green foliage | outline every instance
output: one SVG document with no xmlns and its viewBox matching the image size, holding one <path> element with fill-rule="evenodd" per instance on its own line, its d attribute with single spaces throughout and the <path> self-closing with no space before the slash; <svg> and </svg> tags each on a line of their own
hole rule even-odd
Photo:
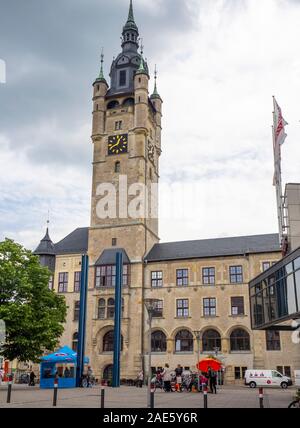
<svg viewBox="0 0 300 428">
<path fill-rule="evenodd" d="M 50 273 L 48 269 L 40 265 L 38 256 L 11 240 L 7 239 L 0 243 L 0 318 L 6 322 L 6 342 L 3 349 L 2 354 L 8 360 L 30 361 L 37 362 L 45 350 L 53 351 L 58 344 L 58 340 L 62 333 L 66 315 L 66 306 L 64 297 L 58 295 L 48 288 Z"/>
</svg>

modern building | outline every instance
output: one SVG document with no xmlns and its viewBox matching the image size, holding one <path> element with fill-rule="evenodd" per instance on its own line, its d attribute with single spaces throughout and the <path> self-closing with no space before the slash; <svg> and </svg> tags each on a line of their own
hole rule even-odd
<svg viewBox="0 0 300 428">
<path fill-rule="evenodd" d="M 113 357 L 115 262 L 117 252 L 123 252 L 122 336 L 121 378 L 134 379 L 147 361 L 148 325 L 144 299 L 153 298 L 160 300 L 152 325 L 152 339 L 153 367 L 162 367 L 167 361 L 174 369 L 178 363 L 195 370 L 199 351 L 202 356 L 217 354 L 225 365 L 225 382 L 240 381 L 246 368 L 274 368 L 281 366 L 299 368 L 297 349 L 291 342 L 288 331 L 273 336 L 261 331 L 252 331 L 251 324 L 248 282 L 282 258 L 278 234 L 239 237 L 167 243 L 159 243 L 156 187 L 159 181 L 159 161 L 161 153 L 161 141 L 162 99 L 157 90 L 156 78 L 153 93 L 149 94 L 149 68 L 139 49 L 139 31 L 134 18 L 131 0 L 129 14 L 122 32 L 122 52 L 112 61 L 109 86 L 104 76 L 102 64 L 99 76 L 93 84 L 93 113 L 92 142 L 94 147 L 91 216 L 90 227 L 76 229 L 54 246 L 47 232 L 36 251 L 42 262 L 54 272 L 50 285 L 57 293 L 64 294 L 69 308 L 61 344 L 71 346 L 76 350 L 78 328 L 81 254 L 89 254 L 89 273 L 86 351 L 98 379 L 111 377 Z M 136 203 L 136 192 L 127 194 L 127 188 L 135 189 L 140 187 L 147 190 L 144 199 L 150 204 L 155 215 L 145 216 L 139 209 L 143 202 Z M 126 177 L 126 213 L 120 198 Z M 127 206 L 138 206 L 139 215 L 128 216 Z M 106 192 L 113 187 L 115 200 L 105 199 Z"/>
</svg>

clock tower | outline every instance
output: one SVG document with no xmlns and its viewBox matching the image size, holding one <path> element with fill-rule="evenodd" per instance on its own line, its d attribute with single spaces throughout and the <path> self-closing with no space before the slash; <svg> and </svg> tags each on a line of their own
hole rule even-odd
<svg viewBox="0 0 300 428">
<path fill-rule="evenodd" d="M 129 10 L 128 18 L 122 32 L 121 53 L 113 60 L 110 71 L 110 85 L 105 78 L 103 70 L 103 53 L 101 57 L 101 66 L 99 75 L 93 85 L 93 117 L 92 132 L 93 154 L 93 172 L 88 250 L 89 260 L 89 280 L 87 333 L 87 353 L 91 355 L 95 371 L 100 373 L 112 363 L 112 355 L 101 348 L 105 335 L 110 333 L 113 327 L 113 317 L 104 307 L 114 304 L 115 266 L 116 251 L 122 251 L 124 264 L 122 300 L 123 304 L 121 370 L 126 367 L 126 375 L 133 376 L 143 367 L 144 341 L 143 333 L 144 315 L 145 271 L 144 257 L 158 240 L 158 200 L 159 160 L 161 153 L 161 132 L 162 100 L 157 91 L 155 70 L 155 82 L 153 95 L 149 95 L 149 85 L 150 75 L 147 62 L 143 56 L 143 46 L 140 47 L 139 31 L 135 22 L 131 0 Z"/>
<path fill-rule="evenodd" d="M 143 257 L 159 239 L 158 237 L 157 190 L 159 175 L 159 159 L 161 152 L 161 113 L 162 101 L 155 86 L 153 94 L 149 97 L 149 70 L 147 62 L 143 57 L 142 46 L 139 54 L 139 31 L 134 18 L 132 1 L 130 1 L 129 15 L 122 33 L 122 52 L 113 60 L 110 71 L 110 87 L 105 79 L 103 71 L 103 54 L 101 58 L 101 67 L 99 76 L 93 84 L 93 116 L 92 139 L 94 149 L 91 218 L 89 239 L 91 260 L 98 258 L 100 249 L 109 248 L 113 245 L 124 248 L 131 244 L 127 250 L 132 259 L 141 261 Z"/>
</svg>

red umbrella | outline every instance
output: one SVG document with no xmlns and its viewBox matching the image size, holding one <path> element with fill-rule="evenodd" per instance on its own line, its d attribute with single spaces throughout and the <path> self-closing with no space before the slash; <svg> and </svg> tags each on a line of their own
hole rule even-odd
<svg viewBox="0 0 300 428">
<path fill-rule="evenodd" d="M 221 370 L 222 366 L 222 363 L 219 361 L 215 359 L 211 358 L 205 358 L 197 364 L 197 368 L 201 371 L 207 373 L 209 368 L 213 369 L 211 370 L 217 371 Z"/>
</svg>

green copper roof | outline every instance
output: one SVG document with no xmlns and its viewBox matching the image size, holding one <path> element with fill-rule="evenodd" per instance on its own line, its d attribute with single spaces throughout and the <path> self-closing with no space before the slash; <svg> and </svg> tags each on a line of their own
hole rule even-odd
<svg viewBox="0 0 300 428">
<path fill-rule="evenodd" d="M 138 28 L 135 22 L 133 8 L 132 0 L 130 0 L 129 12 L 127 21 L 123 29 L 123 33 L 124 32 L 128 30 L 134 30 L 138 32 Z"/>
<path fill-rule="evenodd" d="M 154 76 L 155 82 L 154 89 L 153 93 L 150 98 L 153 99 L 161 99 L 161 98 L 158 92 L 157 87 L 157 70 L 155 65 L 155 71 Z"/>
<path fill-rule="evenodd" d="M 144 60 L 142 55 L 140 55 L 140 59 L 141 58 L 139 69 L 136 72 L 136 74 L 144 74 L 148 75 L 148 74 L 145 68 Z"/>
<path fill-rule="evenodd" d="M 98 78 L 97 77 L 96 82 L 103 82 L 107 84 L 107 82 L 104 76 L 103 67 L 103 61 L 104 57 L 103 52 L 102 50 L 101 57 L 101 63 L 100 72 Z"/>
</svg>

